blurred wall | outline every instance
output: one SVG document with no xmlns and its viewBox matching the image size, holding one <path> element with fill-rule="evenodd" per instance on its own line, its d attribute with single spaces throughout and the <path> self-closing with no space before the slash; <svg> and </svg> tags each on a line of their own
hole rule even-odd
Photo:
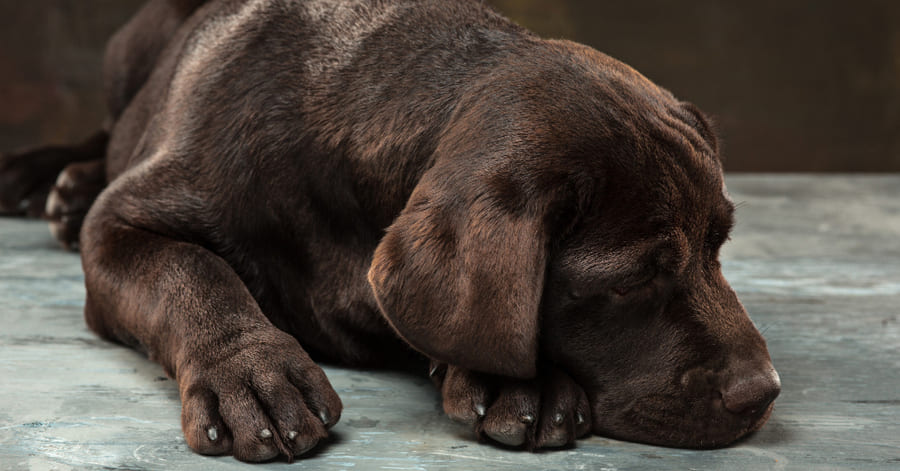
<svg viewBox="0 0 900 471">
<path fill-rule="evenodd" d="M 723 140 L 727 169 L 746 171 L 900 171 L 900 0 L 772 0 L 725 2 L 718 0 L 635 0 L 628 2 L 608 0 L 487 0 L 516 20 L 547 37 L 568 38 L 583 42 L 624 61 L 682 98 L 694 102 L 714 117 Z M 139 0 L 0 0 L 0 149 L 10 149 L 41 142 L 65 143 L 80 139 L 98 127 L 104 115 L 99 87 L 103 41 L 143 3 Z"/>
<path fill-rule="evenodd" d="M 0 0 L 0 150 L 4 151 L 40 143 L 70 143 L 86 137 L 98 128 L 106 115 L 100 87 L 102 56 L 106 39 L 142 5 L 142 0 Z"/>
<path fill-rule="evenodd" d="M 672 0 L 496 0 L 496 4 L 544 35 L 577 39 L 625 62 L 685 100 L 692 101 L 714 117 L 723 140 L 727 170 L 780 171 L 900 171 L 900 0 L 741 0 L 737 1 L 703 0 L 678 1 Z"/>
</svg>

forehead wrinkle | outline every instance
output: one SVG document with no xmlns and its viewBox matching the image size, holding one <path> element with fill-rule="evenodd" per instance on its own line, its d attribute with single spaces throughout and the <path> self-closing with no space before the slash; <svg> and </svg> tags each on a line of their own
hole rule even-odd
<svg viewBox="0 0 900 471">
<path fill-rule="evenodd" d="M 687 182 L 695 182 L 701 185 L 717 186 L 720 182 L 722 169 L 720 164 L 711 150 L 696 130 L 686 123 L 667 114 L 663 114 L 658 119 L 653 128 L 652 136 L 662 150 L 669 154 L 673 165 L 679 166 L 685 176 Z"/>
<path fill-rule="evenodd" d="M 592 274 L 621 272 L 633 267 L 642 257 L 653 250 L 657 243 L 655 238 L 644 238 L 638 241 L 612 248 L 600 249 L 596 247 L 586 246 L 574 251 L 566 256 L 562 261 L 562 267 L 568 271 L 577 274 Z"/>
<path fill-rule="evenodd" d="M 656 216 L 660 223 L 683 230 L 683 236 L 689 247 L 700 248 L 709 230 L 720 230 L 712 227 L 727 222 L 729 201 L 725 196 L 721 171 L 714 156 L 704 152 L 698 152 L 688 144 L 685 138 L 678 138 L 678 132 L 671 127 L 657 132 L 657 142 L 661 144 L 661 152 L 670 154 L 659 157 L 659 177 L 654 183 L 653 192 L 660 208 Z"/>
<path fill-rule="evenodd" d="M 697 122 L 699 114 L 696 116 L 686 109 L 680 106 L 670 106 L 668 109 L 669 113 L 662 114 L 662 119 L 670 126 L 680 132 L 681 136 L 687 140 L 692 148 L 699 154 L 715 157 L 716 151 L 714 147 L 703 134 L 695 125 L 705 126 L 704 124 Z M 715 163 L 719 163 L 718 159 L 714 159 Z"/>
<path fill-rule="evenodd" d="M 667 229 L 643 238 L 637 241 L 612 248 L 599 249 L 595 247 L 585 246 L 566 254 L 560 261 L 560 267 L 574 279 L 584 282 L 596 279 L 625 277 L 642 274 L 653 267 L 679 273 L 687 266 L 691 259 L 692 253 L 682 230 L 676 227 Z"/>
</svg>

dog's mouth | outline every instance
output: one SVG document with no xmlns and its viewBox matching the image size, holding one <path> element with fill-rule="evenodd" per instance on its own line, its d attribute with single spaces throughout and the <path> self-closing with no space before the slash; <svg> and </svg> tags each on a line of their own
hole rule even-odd
<svg viewBox="0 0 900 471">
<path fill-rule="evenodd" d="M 724 447 L 759 430 L 768 421 L 774 408 L 774 402 L 758 413 L 747 415 L 736 415 L 723 408 L 720 401 L 698 400 L 690 401 L 670 396 L 657 395 L 637 399 L 616 410 L 604 405 L 604 401 L 592 401 L 593 421 L 592 432 L 597 435 L 622 440 L 676 448 L 709 449 Z"/>
</svg>

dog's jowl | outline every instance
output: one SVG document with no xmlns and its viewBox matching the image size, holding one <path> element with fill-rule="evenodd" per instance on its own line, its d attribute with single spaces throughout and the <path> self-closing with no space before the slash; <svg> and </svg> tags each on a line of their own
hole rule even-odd
<svg viewBox="0 0 900 471">
<path fill-rule="evenodd" d="M 567 446 L 590 433 L 653 444 L 698 448 L 724 446 L 764 425 L 781 386 L 762 338 L 721 273 L 717 255 L 732 226 L 734 209 L 725 192 L 716 138 L 703 114 L 616 60 L 575 42 L 542 40 L 474 0 L 151 0 L 108 43 L 104 73 L 110 124 L 82 146 L 42 149 L 0 156 L 0 210 L 46 215 L 62 244 L 81 250 L 87 290 L 85 320 L 98 335 L 142 350 L 178 381 L 182 402 L 182 426 L 188 445 L 201 454 L 229 454 L 246 461 L 299 457 L 322 441 L 341 415 L 342 403 L 313 357 L 359 367 L 429 362 L 447 414 L 495 442 L 530 449 Z"/>
</svg>

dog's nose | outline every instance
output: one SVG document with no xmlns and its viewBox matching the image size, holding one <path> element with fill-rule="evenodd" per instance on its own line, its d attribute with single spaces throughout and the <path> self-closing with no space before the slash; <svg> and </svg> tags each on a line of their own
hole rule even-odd
<svg viewBox="0 0 900 471">
<path fill-rule="evenodd" d="M 759 414 L 764 411 L 775 399 L 779 395 L 781 388 L 780 378 L 774 368 L 770 367 L 763 372 L 742 377 L 730 382 L 721 392 L 724 408 L 737 415 L 752 416 Z"/>
</svg>

